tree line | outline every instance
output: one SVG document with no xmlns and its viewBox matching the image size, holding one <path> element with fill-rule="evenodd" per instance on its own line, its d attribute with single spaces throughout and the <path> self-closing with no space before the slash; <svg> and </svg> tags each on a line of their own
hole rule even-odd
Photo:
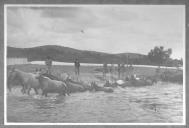
<svg viewBox="0 0 189 128">
<path fill-rule="evenodd" d="M 153 49 L 152 48 L 148 54 L 148 57 L 151 62 L 159 66 L 172 66 L 170 67 L 174 66 L 176 67 L 181 66 L 183 65 L 183 61 L 181 57 L 181 59 L 173 59 L 170 57 L 172 53 L 172 49 L 170 48 L 166 49 L 162 46 L 155 46 Z"/>
<path fill-rule="evenodd" d="M 133 58 L 129 58 L 129 55 L 127 58 L 128 64 L 145 65 L 150 65 L 161 66 L 176 67 L 183 66 L 183 60 L 182 58 L 178 59 L 173 59 L 171 58 L 172 50 L 171 48 L 166 49 L 162 46 L 155 46 L 154 48 L 149 51 L 146 57 Z"/>
</svg>

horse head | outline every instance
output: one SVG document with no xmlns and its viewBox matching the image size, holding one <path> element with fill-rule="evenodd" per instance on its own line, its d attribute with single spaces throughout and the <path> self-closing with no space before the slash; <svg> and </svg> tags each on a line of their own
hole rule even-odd
<svg viewBox="0 0 189 128">
<path fill-rule="evenodd" d="M 42 74 L 41 70 L 36 70 L 35 75 L 36 80 L 37 79 L 41 78 L 43 73 Z"/>
</svg>

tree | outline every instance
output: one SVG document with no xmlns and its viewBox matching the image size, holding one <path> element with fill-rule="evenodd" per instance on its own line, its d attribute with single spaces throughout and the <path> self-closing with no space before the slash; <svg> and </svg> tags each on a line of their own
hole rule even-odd
<svg viewBox="0 0 189 128">
<path fill-rule="evenodd" d="M 172 49 L 170 48 L 166 50 L 165 51 L 163 46 L 158 47 L 157 45 L 156 47 L 153 48 L 155 49 L 150 50 L 149 54 L 148 52 L 148 57 L 151 62 L 160 66 L 160 65 L 164 64 L 165 65 L 167 61 L 170 57 L 170 56 L 172 53 Z"/>
</svg>

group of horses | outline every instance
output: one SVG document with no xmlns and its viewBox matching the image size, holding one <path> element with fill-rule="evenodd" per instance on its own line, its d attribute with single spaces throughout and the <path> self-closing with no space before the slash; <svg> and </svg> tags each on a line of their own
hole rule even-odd
<svg viewBox="0 0 189 128">
<path fill-rule="evenodd" d="M 36 94 L 38 94 L 38 90 L 41 89 L 42 91 L 42 95 L 48 96 L 47 95 L 47 94 L 52 92 L 53 93 L 60 93 L 58 94 L 63 95 L 68 94 L 69 96 L 69 91 L 67 91 L 68 86 L 64 83 L 66 82 L 51 79 L 48 77 L 47 77 L 40 72 L 30 73 L 24 72 L 20 70 L 13 68 L 8 72 L 8 74 L 7 85 L 10 92 L 11 90 L 13 85 L 21 85 L 22 87 L 21 92 L 23 93 L 27 93 L 29 95 L 32 88 L 33 88 Z"/>
<path fill-rule="evenodd" d="M 70 95 L 70 93 L 78 92 L 91 91 L 96 91 L 113 92 L 113 90 L 108 87 L 102 87 L 98 86 L 95 82 L 93 82 L 89 85 L 81 82 L 75 81 L 74 81 L 68 77 L 66 78 L 68 79 L 63 80 L 55 76 L 45 73 L 43 73 L 39 70 L 33 73 L 28 73 L 15 68 L 12 68 L 7 74 L 7 86 L 9 91 L 11 92 L 13 86 L 17 85 L 21 85 L 22 87 L 21 91 L 24 95 L 25 93 L 29 95 L 32 88 L 36 92 L 34 93 L 39 94 L 39 89 L 43 90 L 42 91 L 41 95 L 47 96 L 48 93 L 57 93 L 60 95 Z"/>
<path fill-rule="evenodd" d="M 151 85 L 156 81 L 152 79 L 140 79 L 134 76 L 125 81 L 120 82 L 118 81 L 111 83 L 107 80 L 104 86 L 98 86 L 96 82 L 92 82 L 89 84 L 72 80 L 69 76 L 70 75 L 65 75 L 68 76 L 64 79 L 59 78 L 53 75 L 46 73 L 42 73 L 42 71 L 41 70 L 37 70 L 33 73 L 29 73 L 22 71 L 18 69 L 13 68 L 6 74 L 8 74 L 7 79 L 7 85 L 10 92 L 11 92 L 13 85 L 21 85 L 22 87 L 21 91 L 23 94 L 26 93 L 29 95 L 32 88 L 36 92 L 34 93 L 39 94 L 39 89 L 43 90 L 42 91 L 41 95 L 47 96 L 49 92 L 50 93 L 57 93 L 60 95 L 70 95 L 70 93 L 78 92 L 91 91 L 95 91 L 114 92 L 113 88 L 120 86 L 120 87 L 135 86 L 140 86 Z"/>
</svg>

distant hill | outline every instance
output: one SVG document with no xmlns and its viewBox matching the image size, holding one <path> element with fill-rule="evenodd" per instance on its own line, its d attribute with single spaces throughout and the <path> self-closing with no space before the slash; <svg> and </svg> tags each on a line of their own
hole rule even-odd
<svg viewBox="0 0 189 128">
<path fill-rule="evenodd" d="M 60 46 L 54 45 L 47 45 L 43 46 L 28 48 L 23 48 L 7 47 L 7 56 L 10 57 L 24 57 L 28 58 L 29 61 L 44 61 L 48 55 L 49 56 L 55 61 L 64 62 L 72 62 L 77 58 L 83 63 L 127 63 L 127 61 L 134 64 L 148 64 L 149 61 L 146 55 L 139 54 L 135 53 L 128 53 L 112 54 L 100 52 L 93 51 L 79 50 L 67 47 Z"/>
</svg>

